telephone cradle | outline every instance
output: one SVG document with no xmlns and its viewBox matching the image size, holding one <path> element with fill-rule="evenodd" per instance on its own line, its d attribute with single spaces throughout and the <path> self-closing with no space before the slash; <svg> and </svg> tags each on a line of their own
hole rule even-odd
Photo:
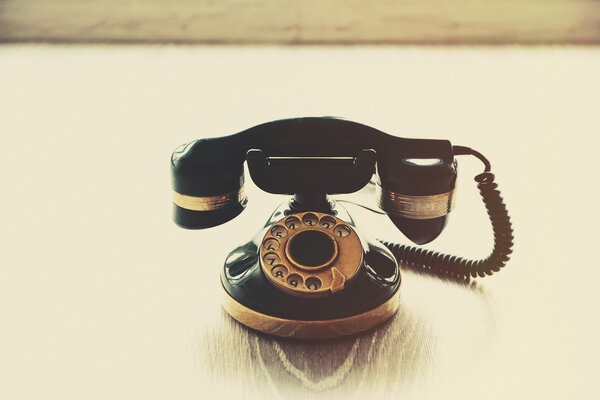
<svg viewBox="0 0 600 400">
<path fill-rule="evenodd" d="M 513 236 L 510 220 L 487 159 L 477 151 L 442 140 L 400 138 L 358 123 L 330 117 L 310 117 L 269 122 L 229 136 L 197 140 L 176 148 L 171 157 L 174 197 L 174 220 L 181 228 L 204 229 L 225 223 L 241 213 L 248 202 L 244 192 L 244 160 L 254 184 L 266 192 L 292 195 L 291 199 L 278 207 L 257 234 L 248 242 L 237 247 L 227 256 L 221 275 L 225 309 L 234 319 L 253 329 L 273 335 L 303 339 L 331 338 L 353 334 L 373 328 L 393 316 L 399 306 L 399 290 L 401 279 L 399 264 L 462 280 L 490 275 L 505 266 L 512 252 Z M 491 221 L 494 237 L 494 247 L 487 259 L 469 260 L 416 247 L 376 240 L 360 230 L 346 209 L 328 195 L 356 192 L 368 184 L 375 175 L 377 205 L 407 238 L 419 245 L 430 242 L 439 236 L 455 203 L 457 164 L 455 156 L 472 155 L 483 161 L 485 171 L 474 177 Z"/>
</svg>

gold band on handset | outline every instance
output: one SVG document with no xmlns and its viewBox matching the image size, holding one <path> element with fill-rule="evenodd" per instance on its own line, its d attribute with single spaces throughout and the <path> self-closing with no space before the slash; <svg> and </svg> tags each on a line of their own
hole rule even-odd
<svg viewBox="0 0 600 400">
<path fill-rule="evenodd" d="M 195 211 L 212 211 L 222 209 L 232 204 L 239 204 L 244 202 L 245 200 L 244 186 L 241 186 L 239 190 L 234 191 L 222 195 L 212 196 L 201 196 L 203 197 L 184 195 L 174 191 L 174 195 L 173 202 L 178 206 L 185 209 Z"/>
<path fill-rule="evenodd" d="M 455 207 L 455 188 L 448 192 L 432 195 L 418 196 L 401 194 L 386 189 L 377 184 L 376 189 L 377 204 L 380 208 L 388 213 L 411 219 L 430 219 L 445 216 Z"/>
</svg>

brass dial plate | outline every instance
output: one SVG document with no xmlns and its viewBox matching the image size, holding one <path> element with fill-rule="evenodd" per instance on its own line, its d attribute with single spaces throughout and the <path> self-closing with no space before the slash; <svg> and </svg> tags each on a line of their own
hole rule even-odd
<svg viewBox="0 0 600 400">
<path fill-rule="evenodd" d="M 357 274 L 363 261 L 363 252 L 359 237 L 351 227 L 343 221 L 331 215 L 317 212 L 305 212 L 288 215 L 271 226 L 261 242 L 260 257 L 261 268 L 268 279 L 280 289 L 288 293 L 302 297 L 322 297 L 342 290 Z M 298 234 L 311 231 L 320 233 L 319 238 L 330 250 L 326 258 L 317 265 L 307 265 L 293 258 L 293 252 L 290 248 L 295 238 L 299 240 Z"/>
</svg>

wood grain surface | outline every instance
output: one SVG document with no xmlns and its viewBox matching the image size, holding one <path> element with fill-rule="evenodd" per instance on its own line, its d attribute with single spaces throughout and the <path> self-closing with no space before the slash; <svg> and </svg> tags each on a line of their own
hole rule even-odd
<svg viewBox="0 0 600 400">
<path fill-rule="evenodd" d="M 267 0 L 250 1 L 172 0 L 103 0 L 85 1 L 63 0 L 1 0 L 0 5 L 0 41 L 17 41 L 146 43 L 167 42 L 176 43 L 317 44 L 600 44 L 600 1 L 596 0 L 439 0 L 435 1 L 389 0 L 364 1 L 358 0 L 299 0 L 289 1 Z"/>
</svg>

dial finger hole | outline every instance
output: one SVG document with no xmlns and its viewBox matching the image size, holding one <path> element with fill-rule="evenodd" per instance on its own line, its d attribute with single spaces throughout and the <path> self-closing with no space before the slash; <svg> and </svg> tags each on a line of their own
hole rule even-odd
<svg viewBox="0 0 600 400">
<path fill-rule="evenodd" d="M 279 264 L 272 268 L 271 271 L 272 275 L 277 278 L 281 278 L 283 279 L 288 273 L 288 269 L 285 265 Z"/>
<path fill-rule="evenodd" d="M 279 263 L 280 259 L 280 257 L 275 253 L 267 253 L 263 258 L 263 260 L 267 266 L 272 266 Z"/>
<path fill-rule="evenodd" d="M 321 218 L 319 224 L 324 228 L 328 229 L 334 226 L 335 225 L 335 221 L 332 217 L 326 216 L 325 216 Z"/>
<path fill-rule="evenodd" d="M 279 241 L 273 238 L 267 238 L 263 243 L 263 247 L 268 250 L 277 250 L 280 246 L 280 245 Z"/>
<path fill-rule="evenodd" d="M 345 237 L 349 235 L 350 235 L 351 231 L 349 227 L 345 225 L 341 224 L 339 224 L 334 228 L 334 232 L 335 236 L 340 237 Z"/>
<path fill-rule="evenodd" d="M 301 224 L 301 223 L 300 219 L 294 216 L 293 216 L 286 219 L 285 224 L 288 229 L 294 229 L 298 228 Z"/>
<path fill-rule="evenodd" d="M 322 284 L 320 279 L 316 277 L 308 277 L 306 281 L 306 287 L 310 290 L 318 290 L 320 287 L 321 289 Z"/>
<path fill-rule="evenodd" d="M 300 275 L 296 274 L 291 274 L 287 279 L 287 283 L 291 286 L 296 288 L 297 287 L 301 287 L 303 283 L 303 279 Z"/>
<path fill-rule="evenodd" d="M 305 225 L 312 226 L 316 225 L 318 221 L 318 219 L 316 215 L 311 213 L 308 213 L 303 216 L 302 221 Z"/>
<path fill-rule="evenodd" d="M 276 237 L 279 238 L 283 238 L 287 236 L 287 231 L 284 226 L 279 225 L 277 225 L 271 229 L 271 234 Z"/>
</svg>

